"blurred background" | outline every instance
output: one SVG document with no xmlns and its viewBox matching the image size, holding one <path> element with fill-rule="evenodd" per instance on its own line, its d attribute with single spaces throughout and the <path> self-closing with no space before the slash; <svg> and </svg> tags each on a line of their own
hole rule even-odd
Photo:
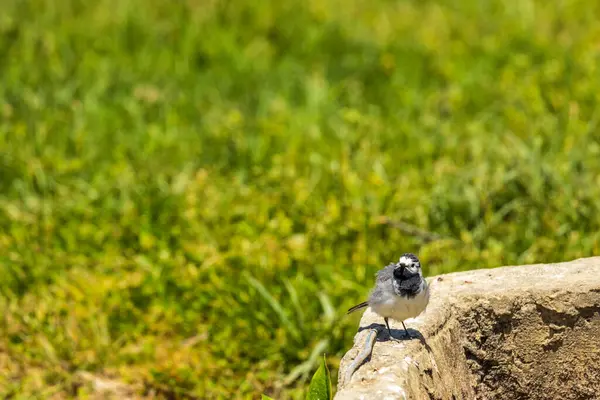
<svg viewBox="0 0 600 400">
<path fill-rule="evenodd" d="M 0 16 L 0 398 L 95 398 L 103 386 L 117 398 L 250 399 L 265 393 L 279 399 L 301 398 L 323 352 L 335 380 L 340 358 L 351 345 L 360 315 L 344 316 L 346 309 L 366 298 L 377 270 L 407 251 L 418 253 L 427 276 L 468 269 L 565 260 L 600 254 L 600 70 L 600 3 L 595 1 L 467 0 L 462 1 L 320 0 L 191 0 L 183 1 L 133 0 L 3 0 Z"/>
</svg>

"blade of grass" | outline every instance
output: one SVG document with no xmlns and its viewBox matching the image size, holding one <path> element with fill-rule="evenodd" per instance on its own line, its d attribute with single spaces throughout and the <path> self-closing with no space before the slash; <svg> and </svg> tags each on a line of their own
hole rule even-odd
<svg viewBox="0 0 600 400">
<path fill-rule="evenodd" d="M 261 296 L 270 306 L 276 314 L 283 325 L 293 338 L 300 342 L 301 339 L 300 334 L 298 329 L 295 325 L 286 314 L 283 307 L 269 292 L 261 282 L 256 279 L 246 272 L 244 275 L 247 280 L 252 287 L 254 287 Z"/>
<path fill-rule="evenodd" d="M 304 325 L 304 312 L 300 303 L 299 299 L 298 294 L 295 288 L 288 279 L 285 279 L 284 284 L 290 296 L 290 299 L 294 308 L 296 316 L 300 329 L 303 329 Z"/>
</svg>

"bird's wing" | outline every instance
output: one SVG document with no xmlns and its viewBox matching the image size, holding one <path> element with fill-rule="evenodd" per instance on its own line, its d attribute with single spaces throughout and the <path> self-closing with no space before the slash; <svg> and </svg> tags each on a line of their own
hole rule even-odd
<svg viewBox="0 0 600 400">
<path fill-rule="evenodd" d="M 392 279 L 395 266 L 396 265 L 392 263 L 377 272 L 377 277 L 376 279 L 378 283 L 383 283 L 388 281 Z"/>
</svg>

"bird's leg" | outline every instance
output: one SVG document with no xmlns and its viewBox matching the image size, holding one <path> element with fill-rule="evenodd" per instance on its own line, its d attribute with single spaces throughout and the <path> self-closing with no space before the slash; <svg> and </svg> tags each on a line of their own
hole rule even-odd
<svg viewBox="0 0 600 400">
<path fill-rule="evenodd" d="M 384 317 L 384 319 L 390 338 L 392 337 L 391 331 L 389 325 L 388 318 L 386 317 Z"/>
<path fill-rule="evenodd" d="M 399 342 L 400 340 L 393 337 L 391 331 L 390 327 L 389 326 L 388 318 L 386 317 L 384 317 L 384 319 L 387 329 L 390 339 L 390 340 L 394 341 Z"/>
<path fill-rule="evenodd" d="M 402 324 L 405 331 L 405 335 L 409 338 L 411 338 L 411 337 L 403 321 L 402 320 Z"/>
<path fill-rule="evenodd" d="M 393 339 L 391 331 L 389 325 L 388 318 L 386 317 L 384 317 L 384 319 L 390 339 Z"/>
</svg>

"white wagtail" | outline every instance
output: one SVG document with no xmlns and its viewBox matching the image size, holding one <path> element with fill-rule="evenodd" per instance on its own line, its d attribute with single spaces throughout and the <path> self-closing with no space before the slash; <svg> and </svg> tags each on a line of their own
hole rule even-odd
<svg viewBox="0 0 600 400">
<path fill-rule="evenodd" d="M 384 319 L 390 338 L 393 339 L 388 321 L 389 318 L 402 322 L 406 336 L 410 337 L 403 320 L 416 317 L 424 311 L 428 303 L 430 294 L 428 285 L 422 274 L 420 260 L 413 253 L 404 253 L 397 263 L 392 263 L 378 271 L 375 286 L 366 302 L 361 303 L 349 309 L 348 314 L 359 309 L 368 307 Z"/>
</svg>

